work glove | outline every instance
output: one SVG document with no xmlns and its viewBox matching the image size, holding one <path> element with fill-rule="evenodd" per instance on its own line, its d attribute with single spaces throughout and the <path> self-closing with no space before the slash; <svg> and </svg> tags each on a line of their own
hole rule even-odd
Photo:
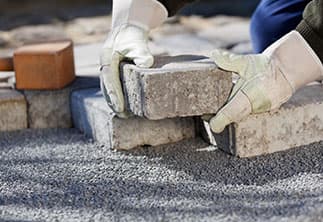
<svg viewBox="0 0 323 222">
<path fill-rule="evenodd" d="M 227 103 L 209 122 L 211 128 L 214 133 L 221 133 L 227 125 L 238 122 L 251 114 L 261 113 L 278 109 L 282 104 L 289 100 L 296 90 L 312 82 L 323 78 L 323 68 L 321 62 L 315 53 L 308 44 L 298 32 L 293 31 L 283 37 L 268 48 L 262 54 L 252 55 L 236 55 L 225 51 L 217 50 L 213 52 L 212 57 L 217 65 L 222 69 L 235 73 L 240 77 L 233 88 Z"/>
<path fill-rule="evenodd" d="M 120 77 L 120 72 L 119 68 L 120 62 L 126 59 L 132 61 L 139 67 L 148 68 L 152 66 L 154 62 L 153 56 L 151 54 L 148 47 L 148 34 L 149 30 L 156 27 L 164 22 L 168 16 L 168 12 L 162 4 L 155 0 L 114 0 L 113 5 L 112 26 L 111 31 L 104 45 L 101 56 L 101 87 L 104 95 L 109 106 L 119 117 L 124 118 L 129 117 L 125 109 L 125 102 Z"/>
</svg>

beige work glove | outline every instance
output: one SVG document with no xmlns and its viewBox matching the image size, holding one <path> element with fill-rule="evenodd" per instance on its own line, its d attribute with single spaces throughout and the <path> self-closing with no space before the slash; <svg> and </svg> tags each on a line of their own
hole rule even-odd
<svg viewBox="0 0 323 222">
<path fill-rule="evenodd" d="M 214 133 L 219 133 L 223 131 L 226 126 L 232 123 L 241 121 L 244 118 L 251 114 L 261 113 L 277 109 L 284 103 L 289 100 L 295 91 L 311 82 L 322 79 L 323 75 L 323 68 L 320 60 L 308 44 L 298 32 L 292 31 L 273 44 L 261 54 L 253 55 L 237 55 L 227 52 L 218 50 L 214 51 L 212 57 L 217 65 L 224 70 L 232 71 L 240 76 L 232 91 L 230 97 L 227 103 L 210 121 L 210 127 Z"/>
<path fill-rule="evenodd" d="M 162 4 L 155 0 L 114 0 L 113 5 L 112 26 L 111 31 L 104 45 L 101 56 L 101 88 L 109 106 L 119 117 L 124 118 L 128 116 L 125 109 L 125 101 L 121 84 L 119 68 L 120 62 L 126 59 L 133 61 L 138 67 L 148 68 L 152 66 L 154 62 L 153 57 L 150 52 L 148 46 L 148 34 L 149 30 L 156 27 L 164 22 L 168 16 L 168 12 Z"/>
</svg>

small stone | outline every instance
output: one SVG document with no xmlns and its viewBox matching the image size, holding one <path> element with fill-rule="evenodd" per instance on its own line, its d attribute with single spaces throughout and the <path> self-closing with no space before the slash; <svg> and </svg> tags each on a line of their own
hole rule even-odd
<svg viewBox="0 0 323 222">
<path fill-rule="evenodd" d="M 123 86 L 128 108 L 131 112 L 138 116 L 145 117 L 152 120 L 158 120 L 168 118 L 194 116 L 200 116 L 205 114 L 216 113 L 219 108 L 226 102 L 232 87 L 232 75 L 217 68 L 214 62 L 202 56 L 183 55 L 170 57 L 168 56 L 156 58 L 154 67 L 150 69 L 144 69 L 128 64 L 124 65 L 122 70 Z"/>
<path fill-rule="evenodd" d="M 25 99 L 23 95 L 17 91 L 9 89 L 1 89 L 0 87 L 0 131 L 9 131 L 25 129 L 27 128 L 27 107 Z"/>
<path fill-rule="evenodd" d="M 195 137 L 195 126 L 193 118 L 178 118 L 153 121 L 138 117 L 132 117 L 128 119 L 123 119 L 117 118 L 113 112 L 108 106 L 99 88 L 94 88 L 92 89 L 87 89 L 74 91 L 72 95 L 72 99 L 71 103 L 74 126 L 88 136 L 99 142 L 106 143 L 113 149 L 128 150 L 140 146 L 149 145 L 154 146 L 164 144 L 177 142 L 184 139 Z"/>
<path fill-rule="evenodd" d="M 209 134 L 209 138 L 214 138 L 218 147 L 223 150 L 231 154 L 241 157 L 249 157 L 267 154 L 285 150 L 317 142 L 323 140 L 323 89 L 321 85 L 311 85 L 300 90 L 285 104 L 275 113 L 265 113 L 256 115 L 252 115 L 240 122 L 227 127 L 223 133 L 219 134 Z"/>
</svg>

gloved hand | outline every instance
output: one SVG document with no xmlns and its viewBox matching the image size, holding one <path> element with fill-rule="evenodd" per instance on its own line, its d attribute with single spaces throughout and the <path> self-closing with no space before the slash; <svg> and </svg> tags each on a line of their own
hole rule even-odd
<svg viewBox="0 0 323 222">
<path fill-rule="evenodd" d="M 298 32 L 293 31 L 276 42 L 261 54 L 255 55 L 236 55 L 223 51 L 217 50 L 213 52 L 213 58 L 216 64 L 221 68 L 236 73 L 240 77 L 233 89 L 227 103 L 210 121 L 210 126 L 213 132 L 218 133 L 222 132 L 226 126 L 234 122 L 238 122 L 249 115 L 259 113 L 270 111 L 277 109 L 290 98 L 295 91 L 305 85 L 316 80 L 322 79 L 323 75 L 323 68 L 320 60 L 308 44 Z"/>
<path fill-rule="evenodd" d="M 156 27 L 164 22 L 168 15 L 167 11 L 162 4 L 155 0 L 114 0 L 113 3 L 112 30 L 104 45 L 101 57 L 101 88 L 109 106 L 119 117 L 126 118 L 128 115 L 125 110 L 125 102 L 120 77 L 119 66 L 121 61 L 125 59 L 133 61 L 137 66 L 147 68 L 151 67 L 154 63 L 153 58 L 148 48 L 148 33 L 150 29 Z"/>
<path fill-rule="evenodd" d="M 101 60 L 103 60 L 102 64 L 106 64 L 101 66 L 101 86 L 106 99 L 108 104 L 117 115 L 124 118 L 128 115 L 125 112 L 125 103 L 120 79 L 119 68 L 120 62 L 126 58 L 133 61 L 137 66 L 145 68 L 150 68 L 153 64 L 153 57 L 150 52 L 147 45 L 147 39 L 148 33 L 143 29 L 139 27 L 131 25 L 126 25 L 119 29 L 117 33 L 112 33 L 103 49 L 103 52 Z"/>
</svg>

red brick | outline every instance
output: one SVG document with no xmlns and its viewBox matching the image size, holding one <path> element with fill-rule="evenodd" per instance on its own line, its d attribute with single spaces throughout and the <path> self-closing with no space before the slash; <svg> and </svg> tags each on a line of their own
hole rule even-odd
<svg viewBox="0 0 323 222">
<path fill-rule="evenodd" d="M 16 85 L 17 89 L 42 90 L 60 89 L 71 83 L 75 78 L 75 73 L 73 49 L 73 45 L 71 41 L 62 41 L 58 42 L 45 43 L 25 46 L 24 46 L 15 51 L 14 56 L 14 66 L 16 78 Z"/>
</svg>

